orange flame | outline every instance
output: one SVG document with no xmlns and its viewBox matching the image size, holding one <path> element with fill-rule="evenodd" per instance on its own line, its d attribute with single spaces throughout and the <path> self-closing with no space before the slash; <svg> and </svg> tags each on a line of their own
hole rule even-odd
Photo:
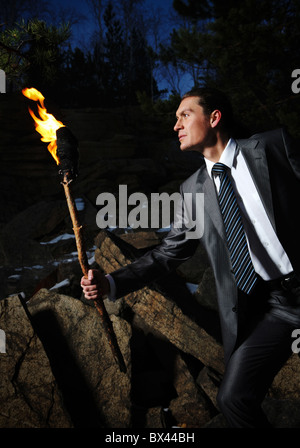
<svg viewBox="0 0 300 448">
<path fill-rule="evenodd" d="M 57 146 L 56 141 L 56 133 L 57 129 L 65 126 L 61 121 L 56 120 L 54 116 L 48 113 L 44 105 L 44 97 L 37 89 L 33 88 L 26 88 L 22 90 L 23 95 L 32 100 L 40 102 L 37 105 L 40 118 L 36 117 L 33 111 L 29 108 L 29 112 L 35 122 L 36 131 L 42 136 L 41 141 L 46 142 L 50 142 L 47 148 L 58 165 L 60 163 L 56 153 Z"/>
</svg>

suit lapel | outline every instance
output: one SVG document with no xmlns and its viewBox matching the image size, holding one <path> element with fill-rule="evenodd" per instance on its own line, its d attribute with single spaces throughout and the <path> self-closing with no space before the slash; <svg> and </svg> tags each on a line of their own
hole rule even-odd
<svg viewBox="0 0 300 448">
<path fill-rule="evenodd" d="M 226 239 L 225 230 L 223 220 L 221 213 L 217 196 L 213 180 L 210 177 L 205 166 L 203 166 L 199 174 L 198 181 L 195 188 L 198 188 L 198 192 L 200 192 L 200 188 L 203 188 L 202 192 L 204 193 L 204 206 L 206 211 L 209 215 L 212 221 L 218 232 L 223 239 Z"/>
<path fill-rule="evenodd" d="M 266 157 L 265 148 L 259 141 L 252 139 L 245 140 L 236 140 L 244 157 L 265 209 L 268 216 L 275 230 L 275 224 L 274 213 L 272 201 L 272 195 L 270 182 L 268 166 Z M 204 193 L 204 206 L 218 232 L 223 239 L 226 240 L 226 235 L 215 187 L 213 181 L 208 174 L 206 167 L 204 164 L 199 171 L 198 180 L 196 184 L 196 191 Z"/>
<path fill-rule="evenodd" d="M 260 141 L 249 139 L 251 140 L 237 140 L 238 145 L 241 150 L 246 162 L 255 185 L 257 189 L 267 214 L 269 218 L 274 229 L 275 229 L 275 222 L 273 206 L 272 201 L 272 195 L 267 160 L 264 145 L 259 142 Z"/>
</svg>

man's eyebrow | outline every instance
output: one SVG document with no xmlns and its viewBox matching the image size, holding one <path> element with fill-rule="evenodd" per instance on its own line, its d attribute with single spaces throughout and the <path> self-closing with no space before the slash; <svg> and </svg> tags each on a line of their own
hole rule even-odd
<svg viewBox="0 0 300 448">
<path fill-rule="evenodd" d="M 176 114 L 176 118 L 178 118 L 178 116 L 182 116 L 183 115 L 188 112 L 192 112 L 193 110 L 189 108 L 186 108 L 179 113 L 179 114 L 180 115 Z"/>
</svg>

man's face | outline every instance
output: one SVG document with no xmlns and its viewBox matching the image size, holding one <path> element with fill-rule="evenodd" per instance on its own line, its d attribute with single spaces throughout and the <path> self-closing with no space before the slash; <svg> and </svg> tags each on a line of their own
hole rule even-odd
<svg viewBox="0 0 300 448">
<path fill-rule="evenodd" d="M 198 104 L 199 98 L 197 97 L 190 97 L 183 99 L 176 113 L 177 122 L 174 127 L 175 132 L 178 132 L 178 136 L 180 143 L 180 147 L 182 151 L 193 150 L 202 152 L 208 144 L 209 145 L 213 137 L 212 129 L 210 123 L 210 117 L 204 114 L 203 107 Z"/>
</svg>

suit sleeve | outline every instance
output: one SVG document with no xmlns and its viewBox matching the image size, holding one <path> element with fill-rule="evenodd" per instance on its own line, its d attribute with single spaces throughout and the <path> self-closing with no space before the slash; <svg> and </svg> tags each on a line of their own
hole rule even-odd
<svg viewBox="0 0 300 448">
<path fill-rule="evenodd" d="M 117 270 L 109 275 L 112 276 L 116 286 L 116 297 L 118 298 L 137 290 L 164 276 L 178 267 L 182 263 L 191 257 L 194 253 L 198 244 L 198 239 L 188 238 L 188 232 L 192 231 L 194 227 L 190 227 L 186 220 L 182 220 L 183 207 L 182 203 L 178 205 L 174 220 L 171 226 L 171 229 L 160 245 L 156 247 L 130 264 Z"/>
<path fill-rule="evenodd" d="M 300 180 L 300 145 L 299 141 L 292 139 L 290 135 L 282 129 L 282 136 L 287 155 L 288 159 L 297 179 Z"/>
</svg>

